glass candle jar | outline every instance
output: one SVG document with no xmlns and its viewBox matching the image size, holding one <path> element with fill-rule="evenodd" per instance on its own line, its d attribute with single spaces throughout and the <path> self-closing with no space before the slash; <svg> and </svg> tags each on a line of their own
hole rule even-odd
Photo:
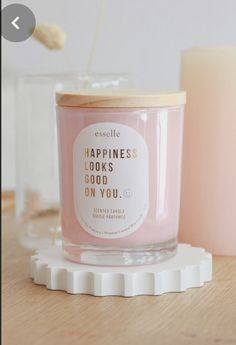
<svg viewBox="0 0 236 345">
<path fill-rule="evenodd" d="M 129 75 L 121 74 L 100 74 L 90 75 L 73 73 L 71 74 L 53 74 L 45 75 L 41 74 L 24 76 L 18 80 L 16 92 L 16 169 L 17 173 L 16 194 L 16 215 L 17 231 L 19 242 L 25 247 L 32 250 L 43 248 L 61 243 L 61 239 L 59 191 L 58 160 L 55 106 L 55 92 L 67 89 L 74 90 L 88 88 L 93 89 L 114 89 L 126 87 L 132 85 Z"/>
<path fill-rule="evenodd" d="M 185 92 L 163 94 L 157 93 L 141 93 L 137 91 L 124 93 L 85 92 L 77 93 L 57 93 L 57 111 L 60 171 L 61 208 L 64 254 L 65 258 L 80 263 L 99 265 L 137 265 L 157 263 L 176 254 L 179 217 L 183 116 L 183 110 L 185 102 Z"/>
</svg>

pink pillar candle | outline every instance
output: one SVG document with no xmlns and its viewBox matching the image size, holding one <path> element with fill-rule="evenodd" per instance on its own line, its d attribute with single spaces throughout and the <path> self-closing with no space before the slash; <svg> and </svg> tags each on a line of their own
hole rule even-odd
<svg viewBox="0 0 236 345">
<path fill-rule="evenodd" d="M 182 141 L 183 107 L 185 96 L 184 92 L 165 94 L 118 93 L 118 94 L 88 93 L 57 93 L 57 101 L 61 194 L 62 222 L 64 245 L 64 254 L 67 259 L 82 263 L 100 265 L 134 265 L 158 262 L 175 254 L 176 249 L 179 215 L 180 184 Z"/>
<path fill-rule="evenodd" d="M 215 254 L 230 255 L 236 255 L 236 46 L 234 47 L 213 47 L 193 48 L 184 52 L 182 56 L 182 85 L 188 94 L 188 100 L 184 128 L 183 171 L 181 205 L 180 230 L 180 240 L 197 246 L 201 246 Z"/>
</svg>

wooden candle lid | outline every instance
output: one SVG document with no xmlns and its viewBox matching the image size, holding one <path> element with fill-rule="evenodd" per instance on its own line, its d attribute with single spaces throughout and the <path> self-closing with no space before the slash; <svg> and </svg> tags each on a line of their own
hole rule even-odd
<svg viewBox="0 0 236 345">
<path fill-rule="evenodd" d="M 186 94 L 184 91 L 163 93 L 158 92 L 154 91 L 141 91 L 137 90 L 127 91 L 113 91 L 103 90 L 99 91 L 93 90 L 82 90 L 84 91 L 72 92 L 57 92 L 56 97 L 57 105 L 62 106 L 88 108 L 133 108 L 160 107 L 169 107 L 184 105 L 186 102 Z"/>
</svg>

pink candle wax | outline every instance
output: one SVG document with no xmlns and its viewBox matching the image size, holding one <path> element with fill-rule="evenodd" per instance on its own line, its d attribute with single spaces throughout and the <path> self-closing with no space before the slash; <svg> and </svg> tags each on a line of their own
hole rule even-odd
<svg viewBox="0 0 236 345">
<path fill-rule="evenodd" d="M 124 94 L 84 93 L 59 93 L 57 97 L 58 107 L 57 106 L 59 146 L 61 194 L 62 224 L 65 257 L 73 261 L 90 264 L 115 265 L 132 265 L 154 263 L 174 255 L 176 250 L 179 216 L 180 182 L 182 145 L 183 105 L 185 101 L 185 92 L 162 94 L 153 93 L 141 94 L 128 93 Z"/>
<path fill-rule="evenodd" d="M 182 57 L 181 84 L 188 92 L 188 104 L 186 108 L 186 117 L 184 127 L 183 171 L 180 219 L 180 240 L 196 246 L 200 246 L 216 255 L 236 255 L 236 46 L 222 47 L 195 47 L 183 52 Z"/>
</svg>

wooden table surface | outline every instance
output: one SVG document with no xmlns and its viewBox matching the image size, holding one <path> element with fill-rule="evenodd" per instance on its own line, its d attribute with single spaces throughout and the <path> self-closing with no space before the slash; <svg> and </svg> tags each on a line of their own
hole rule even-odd
<svg viewBox="0 0 236 345">
<path fill-rule="evenodd" d="M 119 297 L 95 297 L 87 295 L 71 295 L 64 292 L 47 290 L 44 286 L 35 285 L 29 277 L 29 260 L 30 252 L 20 247 L 16 240 L 14 216 L 13 211 L 8 209 L 3 214 L 3 317 L 4 345 L 42 345 L 76 344 L 81 345 L 159 345 L 174 344 L 179 345 L 220 344 L 232 345 L 236 343 L 236 257 L 214 257 L 214 273 L 213 282 L 207 284 L 201 288 L 190 289 L 183 293 L 172 293 L 159 296 L 141 296 L 129 298 Z"/>
</svg>

